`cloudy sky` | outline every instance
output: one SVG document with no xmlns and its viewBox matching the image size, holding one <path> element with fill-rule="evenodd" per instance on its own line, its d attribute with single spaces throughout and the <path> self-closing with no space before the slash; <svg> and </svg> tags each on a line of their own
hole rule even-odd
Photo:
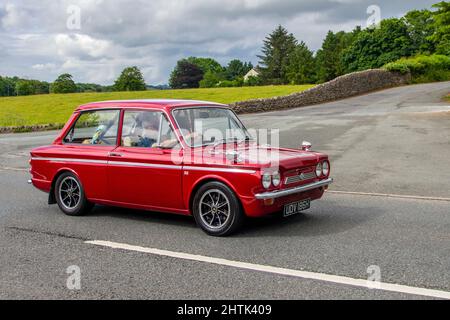
<svg viewBox="0 0 450 320">
<path fill-rule="evenodd" d="M 0 0 L 0 75 L 5 75 L 52 81 L 60 74 L 67 72 L 74 75 L 75 81 L 111 84 L 125 66 L 137 65 L 143 71 L 147 84 L 162 84 L 167 83 L 170 72 L 178 59 L 192 55 L 197 56 L 212 57 L 224 64 L 235 57 L 256 64 L 263 38 L 279 24 L 283 25 L 299 39 L 305 41 L 311 49 L 318 50 L 327 31 L 351 30 L 357 25 L 365 26 L 370 15 L 366 11 L 371 4 L 379 6 L 382 18 L 397 17 L 412 9 L 430 8 L 432 4 L 440 1 L 415 0 L 261 0 L 75 0 Z"/>
</svg>

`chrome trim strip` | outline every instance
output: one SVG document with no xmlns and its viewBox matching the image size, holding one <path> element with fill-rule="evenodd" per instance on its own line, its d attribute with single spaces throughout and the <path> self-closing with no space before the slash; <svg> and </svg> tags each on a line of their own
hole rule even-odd
<svg viewBox="0 0 450 320">
<path fill-rule="evenodd" d="M 269 192 L 260 193 L 255 195 L 255 198 L 260 200 L 269 199 L 273 199 L 298 193 L 299 193 L 315 189 L 320 187 L 327 186 L 333 182 L 333 178 L 328 178 L 328 179 L 313 183 L 288 189 Z"/>
<path fill-rule="evenodd" d="M 184 170 L 203 171 L 222 172 L 237 173 L 241 173 L 254 174 L 257 172 L 254 170 L 243 169 L 233 168 L 227 168 L 207 167 L 187 166 L 184 166 L 183 168 Z"/>
<path fill-rule="evenodd" d="M 32 160 L 38 160 L 54 162 L 82 163 L 108 164 L 118 166 L 146 167 L 149 168 L 174 169 L 180 170 L 182 169 L 186 170 L 199 171 L 224 172 L 231 173 L 240 173 L 255 174 L 257 171 L 253 170 L 234 168 L 229 168 L 207 167 L 187 166 L 177 165 L 155 164 L 136 162 L 115 161 L 99 160 L 81 159 L 69 158 L 49 158 L 33 157 Z"/>
<path fill-rule="evenodd" d="M 107 163 L 113 165 L 118 166 L 122 166 L 141 167 L 152 168 L 171 169 L 176 169 L 181 170 L 183 166 L 179 165 L 173 165 L 157 164 L 153 164 L 137 162 L 114 161 L 110 161 Z"/>
<path fill-rule="evenodd" d="M 36 157 L 32 157 L 31 160 L 49 161 L 52 162 L 69 162 L 88 163 L 107 164 L 107 161 L 105 160 L 84 159 L 68 158 L 50 158 Z"/>
</svg>

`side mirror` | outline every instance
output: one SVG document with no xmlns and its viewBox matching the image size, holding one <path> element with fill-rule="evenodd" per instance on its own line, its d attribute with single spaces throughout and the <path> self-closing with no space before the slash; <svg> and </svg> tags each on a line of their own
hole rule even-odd
<svg viewBox="0 0 450 320">
<path fill-rule="evenodd" d="M 312 146 L 312 144 L 310 142 L 304 141 L 302 143 L 302 150 L 305 151 L 310 151 L 310 150 Z"/>
</svg>

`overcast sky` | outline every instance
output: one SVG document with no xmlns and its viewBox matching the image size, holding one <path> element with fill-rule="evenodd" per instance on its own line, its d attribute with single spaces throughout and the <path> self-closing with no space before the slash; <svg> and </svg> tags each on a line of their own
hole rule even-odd
<svg viewBox="0 0 450 320">
<path fill-rule="evenodd" d="M 178 59 L 192 55 L 215 58 L 224 65 L 234 57 L 257 64 L 263 38 L 279 24 L 283 25 L 299 39 L 305 41 L 311 49 L 318 50 L 327 31 L 351 30 L 357 25 L 365 26 L 368 18 L 367 9 L 370 5 L 378 5 L 381 10 L 381 18 L 397 17 L 412 9 L 430 8 L 432 4 L 440 1 L 416 0 L 380 0 L 376 1 L 354 0 L 144 0 L 138 1 L 126 0 L 0 0 L 0 75 L 18 76 L 26 78 L 52 81 L 61 73 L 71 73 L 77 82 L 91 82 L 110 85 L 125 66 L 137 65 L 143 71 L 146 82 L 150 84 L 167 84 L 170 72 Z M 77 8 L 80 8 L 80 24 L 78 27 Z"/>
</svg>

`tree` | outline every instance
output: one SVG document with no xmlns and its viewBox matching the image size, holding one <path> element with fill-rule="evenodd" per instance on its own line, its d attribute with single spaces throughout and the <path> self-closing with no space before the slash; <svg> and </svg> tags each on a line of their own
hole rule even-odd
<svg viewBox="0 0 450 320">
<path fill-rule="evenodd" d="M 16 88 L 15 88 L 17 96 L 18 95 L 30 95 L 35 94 L 35 89 L 32 82 L 28 80 L 26 80 L 20 79 L 16 84 Z"/>
<path fill-rule="evenodd" d="M 144 78 L 139 68 L 135 66 L 131 67 L 128 67 L 124 69 L 119 77 L 115 82 L 114 87 L 116 91 L 142 91 L 146 90 L 146 86 Z"/>
<path fill-rule="evenodd" d="M 197 65 L 190 62 L 184 59 L 178 61 L 176 66 L 172 72 L 169 81 L 170 86 L 173 88 L 199 88 L 199 82 L 203 79 L 204 71 L 199 67 Z"/>
<path fill-rule="evenodd" d="M 336 33 L 336 34 L 331 31 L 328 32 L 323 42 L 321 49 L 319 49 L 316 55 L 316 77 L 319 82 L 325 82 L 333 79 L 348 72 L 347 66 L 343 60 L 343 56 L 347 48 L 351 46 L 361 31 L 361 27 L 357 27 L 351 32 L 347 32 L 341 31 Z"/>
<path fill-rule="evenodd" d="M 346 51 L 343 57 L 343 61 L 348 67 L 349 72 L 369 69 L 374 68 L 378 68 L 388 63 L 399 59 L 402 57 L 407 57 L 414 54 L 414 44 L 408 32 L 408 28 L 403 19 L 391 18 L 382 20 L 379 28 L 368 28 L 361 31 L 354 43 Z"/>
<path fill-rule="evenodd" d="M 203 72 L 205 74 L 209 71 L 216 74 L 223 73 L 224 69 L 217 61 L 211 58 L 194 57 L 190 57 L 186 59 L 186 60 L 191 63 L 197 65 Z"/>
<path fill-rule="evenodd" d="M 72 93 L 76 92 L 77 88 L 75 83 L 72 78 L 72 75 L 66 73 L 59 76 L 50 87 L 52 93 Z"/>
<path fill-rule="evenodd" d="M 16 95 L 16 91 L 15 90 L 17 81 L 20 80 L 16 77 L 12 78 L 6 77 L 1 77 L 0 75 L 0 96 L 12 96 Z"/>
<path fill-rule="evenodd" d="M 434 44 L 436 48 L 436 53 L 450 56 L 450 3 L 446 1 L 443 1 L 433 5 L 433 8 L 439 9 L 433 13 L 433 17 L 435 22 L 434 26 L 435 30 L 434 32 L 429 38 Z"/>
<path fill-rule="evenodd" d="M 265 83 L 280 84 L 288 83 L 287 70 L 291 54 L 293 53 L 297 45 L 297 41 L 292 33 L 288 33 L 288 31 L 280 25 L 269 35 L 264 40 L 262 51 L 262 55 L 258 55 L 261 66 L 261 77 Z"/>
<path fill-rule="evenodd" d="M 310 51 L 306 44 L 302 40 L 299 45 L 295 49 L 291 56 L 287 70 L 287 77 L 290 83 L 295 84 L 300 84 L 313 83 L 315 80 L 315 62 L 312 51 Z"/>
<path fill-rule="evenodd" d="M 234 59 L 229 62 L 227 66 L 225 71 L 225 75 L 227 80 L 234 80 L 240 77 L 242 77 L 250 71 L 253 67 L 252 63 L 250 62 L 246 63 L 248 62 L 243 63 L 243 62 L 237 59 Z"/>
<path fill-rule="evenodd" d="M 435 29 L 435 24 L 432 12 L 426 9 L 424 10 L 414 10 L 409 12 L 405 15 L 403 19 L 407 27 L 410 38 L 411 37 L 413 48 L 414 54 L 422 53 L 425 54 L 432 54 L 435 50 L 435 46 L 433 42 L 430 38 L 433 34 Z"/>
<path fill-rule="evenodd" d="M 221 74 L 214 73 L 211 71 L 207 71 L 204 75 L 202 80 L 199 82 L 199 86 L 202 88 L 209 88 L 217 86 L 221 81 L 226 80 Z"/>
</svg>

